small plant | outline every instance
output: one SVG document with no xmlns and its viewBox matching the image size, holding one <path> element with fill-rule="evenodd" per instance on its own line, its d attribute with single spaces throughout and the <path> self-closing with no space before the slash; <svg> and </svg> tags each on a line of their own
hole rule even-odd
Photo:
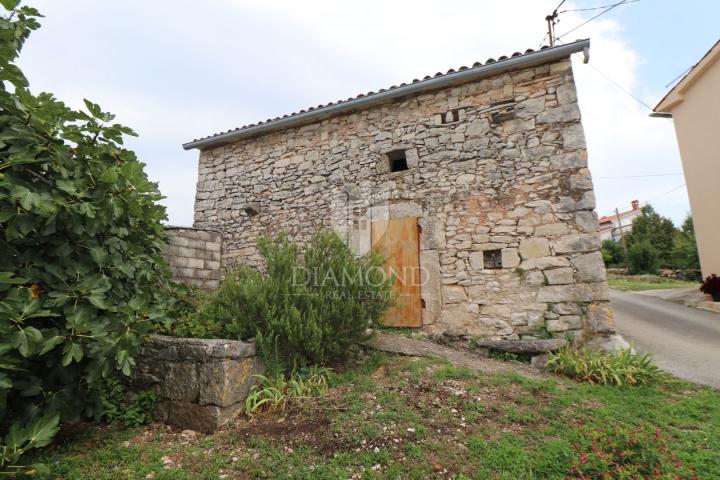
<svg viewBox="0 0 720 480">
<path fill-rule="evenodd" d="M 284 411 L 289 402 L 320 396 L 326 394 L 328 387 L 328 376 L 331 370 L 321 367 L 309 367 L 292 373 L 287 378 L 282 372 L 271 377 L 260 375 L 254 376 L 259 380 L 259 384 L 253 386 L 246 400 L 246 415 L 251 416 L 264 413 Z"/>
<path fill-rule="evenodd" d="M 716 274 L 712 274 L 706 278 L 700 288 L 700 292 L 711 295 L 714 301 L 720 301 L 720 278 Z"/>
<path fill-rule="evenodd" d="M 488 353 L 489 357 L 492 358 L 503 361 L 516 361 L 520 358 L 518 355 L 512 352 L 507 352 L 496 350 L 490 350 Z"/>
<path fill-rule="evenodd" d="M 128 392 L 127 387 L 115 378 L 109 378 L 102 382 L 99 395 L 101 408 L 95 418 L 111 423 L 120 422 L 127 427 L 135 427 L 151 423 L 154 418 L 153 412 L 157 401 L 156 395 L 150 391 L 146 391 L 134 393 Z"/>
<path fill-rule="evenodd" d="M 548 357 L 547 366 L 550 370 L 580 381 L 584 381 L 595 384 L 623 386 L 628 385 L 642 385 L 651 383 L 659 379 L 661 375 L 660 369 L 653 363 L 652 358 L 649 354 L 637 354 L 633 352 L 631 346 L 618 352 L 606 353 L 595 352 L 586 348 L 579 350 L 567 347 L 555 353 L 550 353 Z"/>
<path fill-rule="evenodd" d="M 21 428 L 17 423 L 11 426 L 0 447 L 0 476 L 32 476 L 38 474 L 46 475 L 51 472 L 44 464 L 18 465 L 19 460 L 29 450 L 47 446 L 58 431 L 60 418 L 58 413 L 37 418 Z"/>
<path fill-rule="evenodd" d="M 583 433 L 578 444 L 572 445 L 578 457 L 569 471 L 573 478 L 588 479 L 677 479 L 696 478 L 693 468 L 685 467 L 673 452 L 659 429 L 651 432 L 632 429 L 617 428 L 611 431 L 599 430 L 590 430 Z"/>
</svg>

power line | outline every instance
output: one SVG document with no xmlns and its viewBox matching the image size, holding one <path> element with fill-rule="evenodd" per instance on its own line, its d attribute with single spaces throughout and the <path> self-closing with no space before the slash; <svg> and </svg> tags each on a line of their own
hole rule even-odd
<svg viewBox="0 0 720 480">
<path fill-rule="evenodd" d="M 629 0 L 623 0 L 610 6 L 601 12 L 595 15 L 586 21 L 564 33 L 563 35 L 556 37 L 556 41 L 589 23 L 594 20 L 617 7 L 627 3 Z"/>
<path fill-rule="evenodd" d="M 576 12 L 593 11 L 611 7 L 613 5 L 605 5 L 601 6 L 588 8 L 570 9 L 562 10 L 557 13 Z M 628 4 L 633 3 L 640 1 L 641 0 L 628 0 L 626 3 Z"/>
<path fill-rule="evenodd" d="M 650 110 L 654 109 L 631 92 L 616 82 L 593 65 L 589 63 L 587 65 L 593 69 L 597 73 L 614 86 L 644 107 Z"/>
<path fill-rule="evenodd" d="M 645 202 L 646 204 L 659 198 L 674 192 L 680 189 L 685 187 L 687 185 L 684 183 L 672 189 L 661 194 L 650 199 Z"/>
</svg>

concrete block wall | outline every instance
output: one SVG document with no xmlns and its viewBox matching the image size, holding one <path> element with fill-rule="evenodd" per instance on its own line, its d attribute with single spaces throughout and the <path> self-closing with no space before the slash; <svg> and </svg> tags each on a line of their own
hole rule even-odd
<svg viewBox="0 0 720 480">
<path fill-rule="evenodd" d="M 213 230 L 171 226 L 167 227 L 168 235 L 168 245 L 163 254 L 169 264 L 174 280 L 208 290 L 217 288 L 221 278 L 220 274 L 222 243 L 222 233 Z"/>
</svg>

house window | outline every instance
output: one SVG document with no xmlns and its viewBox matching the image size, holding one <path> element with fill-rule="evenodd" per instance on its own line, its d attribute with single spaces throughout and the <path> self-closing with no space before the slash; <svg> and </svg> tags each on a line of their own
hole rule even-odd
<svg viewBox="0 0 720 480">
<path fill-rule="evenodd" d="M 483 256 L 484 266 L 485 269 L 498 269 L 502 268 L 502 259 L 501 250 L 487 250 L 483 252 Z"/>
<path fill-rule="evenodd" d="M 392 172 L 398 172 L 408 170 L 408 165 L 405 150 L 396 150 L 387 153 L 391 173 Z"/>
</svg>

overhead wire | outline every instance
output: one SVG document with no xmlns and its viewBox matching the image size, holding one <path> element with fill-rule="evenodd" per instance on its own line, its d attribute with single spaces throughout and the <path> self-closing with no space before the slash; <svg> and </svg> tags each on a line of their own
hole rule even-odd
<svg viewBox="0 0 720 480">
<path fill-rule="evenodd" d="M 582 27 L 596 19 L 601 16 L 617 7 L 627 3 L 629 0 L 623 0 L 610 6 L 601 12 L 566 32 L 555 39 L 556 41 L 566 36 L 576 30 Z"/>
</svg>

